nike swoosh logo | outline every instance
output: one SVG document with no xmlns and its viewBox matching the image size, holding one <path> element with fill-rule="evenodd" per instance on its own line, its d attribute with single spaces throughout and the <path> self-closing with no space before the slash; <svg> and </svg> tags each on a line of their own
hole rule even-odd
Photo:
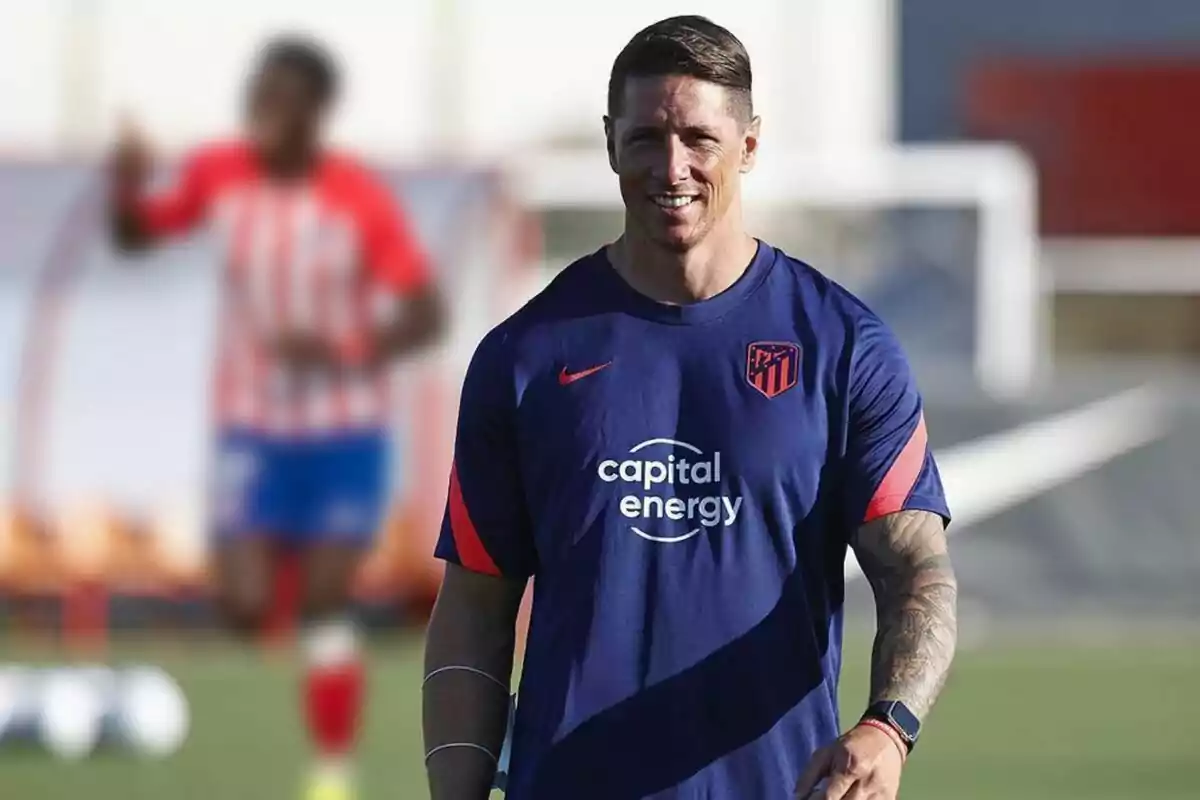
<svg viewBox="0 0 1200 800">
<path fill-rule="evenodd" d="M 948 534 L 993 517 L 1060 486 L 1130 452 L 1167 435 L 1169 423 L 1165 394 L 1153 386 L 1144 386 L 1101 399 L 1075 409 L 1016 426 L 1008 430 L 965 442 L 936 453 L 945 493 L 954 519 Z M 852 550 L 847 552 L 844 575 L 848 582 L 863 575 Z"/>
<path fill-rule="evenodd" d="M 566 386 L 574 382 L 589 376 L 610 366 L 612 362 L 611 361 L 577 372 L 569 372 L 564 365 L 558 377 L 560 385 Z"/>
</svg>

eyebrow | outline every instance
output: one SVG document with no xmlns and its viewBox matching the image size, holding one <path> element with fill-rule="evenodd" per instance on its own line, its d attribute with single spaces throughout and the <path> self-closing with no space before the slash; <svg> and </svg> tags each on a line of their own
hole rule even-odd
<svg viewBox="0 0 1200 800">
<path fill-rule="evenodd" d="M 626 134 L 626 138 L 650 134 L 657 135 L 663 133 L 664 127 L 660 125 L 649 124 L 644 124 L 631 127 Z M 717 130 L 709 126 L 701 125 L 691 125 L 683 127 L 680 132 L 685 136 L 690 137 L 694 137 L 702 135 L 711 136 L 717 135 Z"/>
</svg>

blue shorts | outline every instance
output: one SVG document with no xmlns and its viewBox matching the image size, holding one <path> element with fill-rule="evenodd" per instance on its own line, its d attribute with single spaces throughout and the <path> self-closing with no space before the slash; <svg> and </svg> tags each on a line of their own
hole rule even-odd
<svg viewBox="0 0 1200 800">
<path fill-rule="evenodd" d="M 321 438 L 283 438 L 241 430 L 226 430 L 218 439 L 212 490 L 213 531 L 218 538 L 265 534 L 287 545 L 302 546 L 320 542 L 341 542 L 365 546 L 371 543 L 381 523 L 388 494 L 388 436 L 381 430 L 337 434 Z"/>
</svg>

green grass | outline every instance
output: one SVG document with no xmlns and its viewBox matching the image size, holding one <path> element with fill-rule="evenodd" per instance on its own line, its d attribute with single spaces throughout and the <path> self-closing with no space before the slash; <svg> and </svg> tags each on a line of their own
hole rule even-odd
<svg viewBox="0 0 1200 800">
<path fill-rule="evenodd" d="M 1200 764 L 1200 701 L 1194 687 L 1200 674 L 1200 644 L 1179 642 L 1163 644 L 1077 645 L 1009 642 L 962 651 L 948 688 L 906 773 L 902 797 L 929 800 L 1127 800 L 1200 797 L 1195 774 Z M 78 765 L 61 765 L 34 751 L 0 752 L 0 798 L 31 800 L 270 800 L 298 798 L 307 745 L 296 712 L 296 671 L 289 663 L 223 647 L 198 646 L 138 651 L 170 669 L 182 683 L 193 707 L 193 732 L 183 752 L 163 763 L 143 763 L 119 754 L 107 754 Z M 371 695 L 362 755 L 363 800 L 425 798 L 419 731 L 419 644 L 414 640 L 377 648 L 373 654 Z M 866 644 L 857 637 L 848 651 L 843 684 L 844 708 L 859 709 L 865 692 Z M 15 658 L 0 648 L 0 661 Z"/>
</svg>

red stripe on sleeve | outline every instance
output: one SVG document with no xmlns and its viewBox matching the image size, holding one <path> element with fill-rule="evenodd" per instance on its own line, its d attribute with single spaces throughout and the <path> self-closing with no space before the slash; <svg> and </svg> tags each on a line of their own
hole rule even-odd
<svg viewBox="0 0 1200 800">
<path fill-rule="evenodd" d="M 922 413 L 917 425 L 903 449 L 881 481 L 867 507 L 864 523 L 901 510 L 915 485 L 924 464 L 928 442 L 926 424 Z"/>
<path fill-rule="evenodd" d="M 449 491 L 449 513 L 451 530 L 461 564 L 472 571 L 499 576 L 500 571 L 484 546 L 471 519 L 462 494 L 455 463 L 452 467 Z"/>
</svg>

